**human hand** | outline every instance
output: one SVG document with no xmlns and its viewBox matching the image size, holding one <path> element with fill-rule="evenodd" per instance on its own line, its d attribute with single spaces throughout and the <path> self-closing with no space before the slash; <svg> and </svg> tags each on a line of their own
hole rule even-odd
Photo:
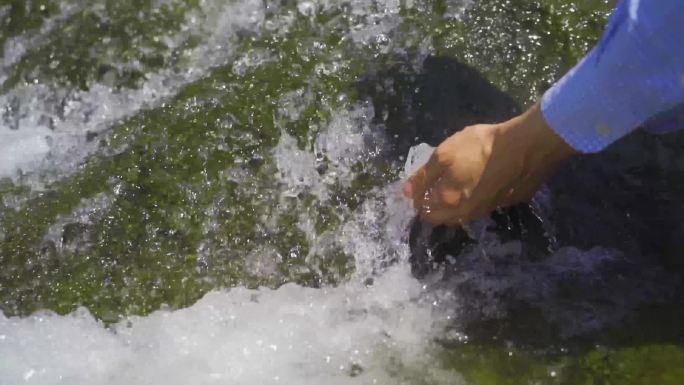
<svg viewBox="0 0 684 385">
<path fill-rule="evenodd" d="M 551 173 L 560 161 L 576 153 L 544 121 L 539 105 L 535 105 L 524 114 L 500 124 L 469 126 L 448 138 L 436 148 L 428 163 L 411 176 L 403 188 L 404 195 L 411 199 L 419 216 L 433 224 L 460 225 L 469 221 L 484 217 L 497 208 L 510 206 L 528 200 Z"/>
</svg>

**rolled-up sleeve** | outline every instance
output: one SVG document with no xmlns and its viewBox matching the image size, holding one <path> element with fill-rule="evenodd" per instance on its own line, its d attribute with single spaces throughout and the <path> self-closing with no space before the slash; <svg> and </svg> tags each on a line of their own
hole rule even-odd
<svg viewBox="0 0 684 385">
<path fill-rule="evenodd" d="M 675 121 L 683 121 L 684 87 L 684 0 L 622 0 L 618 5 L 599 44 L 576 66 L 543 95 L 541 103 L 542 112 L 547 122 L 569 145 L 581 152 L 598 152 L 620 138 L 651 121 L 666 124 L 669 130 L 683 127 Z M 668 112 L 676 112 L 673 120 L 668 118 Z"/>
</svg>

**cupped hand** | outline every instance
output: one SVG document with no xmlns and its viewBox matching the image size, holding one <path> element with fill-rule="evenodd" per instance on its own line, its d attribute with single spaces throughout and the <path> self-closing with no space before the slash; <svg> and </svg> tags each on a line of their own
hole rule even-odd
<svg viewBox="0 0 684 385">
<path fill-rule="evenodd" d="M 458 225 L 487 216 L 493 210 L 529 200 L 539 187 L 550 175 L 560 161 L 576 153 L 545 122 L 539 107 L 535 105 L 524 114 L 500 124 L 469 126 L 451 136 L 437 147 L 427 164 L 410 177 L 403 188 L 404 195 L 412 200 L 417 213 L 424 219 L 434 224 Z"/>
</svg>

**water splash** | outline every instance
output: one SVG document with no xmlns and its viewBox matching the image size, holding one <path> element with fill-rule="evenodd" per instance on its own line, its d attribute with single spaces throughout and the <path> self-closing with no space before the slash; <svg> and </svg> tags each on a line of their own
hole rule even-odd
<svg viewBox="0 0 684 385">
<path fill-rule="evenodd" d="M 19 169 L 25 174 L 39 168 L 46 169 L 62 177 L 72 172 L 90 155 L 98 150 L 98 141 L 91 140 L 109 129 L 114 124 L 143 110 L 156 107 L 175 94 L 184 86 L 206 75 L 211 68 L 226 64 L 234 57 L 236 36 L 241 33 L 257 33 L 263 24 L 265 15 L 262 1 L 242 1 L 228 4 L 218 1 L 201 1 L 197 10 L 188 10 L 180 30 L 162 38 L 166 47 L 164 55 L 182 51 L 176 65 L 144 74 L 144 81 L 135 88 L 115 87 L 104 77 L 102 81 L 91 84 L 86 90 L 37 82 L 21 83 L 0 96 L 0 105 L 6 106 L 0 125 L 0 142 L 3 146 L 0 176 L 17 178 Z M 8 72 L 14 64 L 20 61 L 31 43 L 21 36 L 6 44 L 5 66 L 0 73 Z M 38 36 L 45 36 L 80 10 L 72 6 L 63 6 L 59 14 L 45 23 Z M 112 68 L 136 67 L 135 63 L 123 62 L 115 52 L 107 58 L 99 58 Z M 189 38 L 199 37 L 199 42 L 189 48 L 185 47 Z M 175 0 L 169 0 L 158 5 L 175 4 Z M 94 5 L 91 11 L 103 12 Z M 40 49 L 39 44 L 30 49 Z M 25 151 L 26 157 L 20 156 Z"/>
<path fill-rule="evenodd" d="M 405 268 L 394 268 L 377 278 L 371 287 L 356 283 L 320 290 L 288 284 L 276 290 L 235 288 L 229 291 L 210 293 L 190 308 L 174 311 L 161 310 L 146 317 L 134 317 L 106 329 L 83 309 L 68 316 L 41 313 L 25 319 L 0 317 L 0 377 L 9 384 L 27 383 L 38 384 L 138 384 L 150 383 L 181 384 L 224 384 L 228 383 L 257 384 L 295 383 L 306 384 L 386 384 L 417 383 L 461 384 L 459 376 L 436 369 L 424 372 L 423 367 L 432 359 L 427 350 L 440 319 L 433 314 L 432 304 L 421 300 L 422 289 Z M 411 370 L 420 372 L 420 378 L 412 377 Z"/>
</svg>

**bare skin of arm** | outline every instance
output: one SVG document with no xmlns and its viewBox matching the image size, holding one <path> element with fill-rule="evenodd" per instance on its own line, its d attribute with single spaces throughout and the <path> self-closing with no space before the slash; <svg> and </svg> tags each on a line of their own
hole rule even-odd
<svg viewBox="0 0 684 385">
<path fill-rule="evenodd" d="M 484 217 L 496 209 L 528 201 L 541 185 L 552 173 L 561 161 L 578 153 L 564 142 L 546 123 L 537 103 L 523 114 L 505 122 L 491 125 L 476 125 L 467 127 L 448 138 L 437 147 L 428 163 L 408 179 L 403 188 L 404 195 L 412 200 L 417 213 L 424 219 L 434 224 L 458 225 Z"/>
</svg>

